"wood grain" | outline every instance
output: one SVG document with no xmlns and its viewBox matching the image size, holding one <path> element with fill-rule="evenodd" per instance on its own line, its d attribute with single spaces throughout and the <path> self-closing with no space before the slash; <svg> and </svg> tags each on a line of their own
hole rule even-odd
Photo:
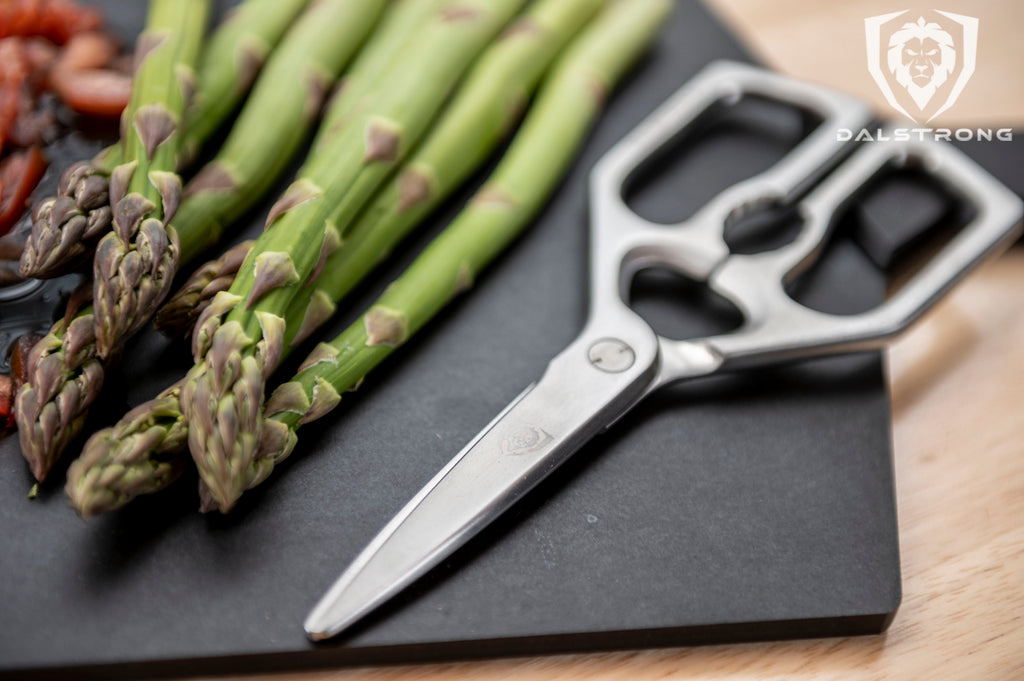
<svg viewBox="0 0 1024 681">
<path fill-rule="evenodd" d="M 897 679 L 939 681 L 1024 679 L 1024 300 L 1024 248 L 1018 247 L 973 275 L 888 352 L 894 408 L 894 430 L 904 601 L 890 630 L 883 636 L 765 643 L 414 666 L 362 668 L 244 678 L 254 681 L 533 681 L 696 679 L 723 681 L 762 679 L 871 681 Z M 890 3 L 867 0 L 839 3 L 811 3 L 794 0 L 708 0 L 762 59 L 785 72 L 842 88 L 886 106 L 861 64 L 862 19 L 895 9 Z M 962 125 L 1024 123 L 1024 76 L 1021 71 L 1020 27 L 1024 25 L 1024 2 L 950 2 L 941 8 L 982 17 L 983 48 L 974 80 L 944 122 Z M 913 0 L 896 8 L 932 7 L 932 2 Z"/>
</svg>

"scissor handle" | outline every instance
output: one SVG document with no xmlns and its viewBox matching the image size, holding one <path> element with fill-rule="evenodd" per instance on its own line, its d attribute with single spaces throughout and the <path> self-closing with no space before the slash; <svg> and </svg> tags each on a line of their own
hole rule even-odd
<svg viewBox="0 0 1024 681">
<path fill-rule="evenodd" d="M 591 310 L 585 336 L 616 336 L 635 346 L 658 347 L 658 374 L 647 390 L 681 378 L 812 355 L 874 348 L 904 329 L 977 264 L 1018 237 L 1024 207 L 1020 199 L 950 144 L 912 140 L 845 145 L 837 141 L 837 129 L 859 129 L 871 122 L 872 114 L 858 99 L 739 63 L 717 62 L 707 67 L 604 156 L 591 175 Z M 915 164 L 947 190 L 973 206 L 975 215 L 957 235 L 890 299 L 867 313 L 846 316 L 817 312 L 791 299 L 784 286 L 819 256 L 832 230 L 837 215 L 865 186 L 888 168 Z M 623 201 L 623 188 L 642 164 L 717 103 L 734 102 L 745 94 L 784 103 L 817 114 L 823 122 L 773 167 L 724 190 L 690 218 L 673 225 L 655 224 L 635 214 Z M 745 317 L 744 325 L 728 334 L 687 342 L 659 338 L 629 307 L 626 297 L 635 272 L 651 266 L 665 266 L 706 285 L 735 304 Z M 732 254 L 724 237 L 731 219 L 766 201 L 796 207 L 805 225 L 793 243 L 772 251 L 750 255 Z M 892 130 L 879 137 L 898 138 Z"/>
<path fill-rule="evenodd" d="M 797 204 L 804 227 L 795 241 L 774 251 L 748 255 L 731 255 L 708 280 L 708 286 L 734 303 L 744 315 L 745 324 L 736 331 L 702 341 L 719 355 L 723 369 L 771 363 L 797 357 L 875 348 L 906 328 L 984 259 L 1010 245 L 1021 233 L 1024 202 L 952 145 L 929 141 L 904 141 L 865 144 Z M 851 316 L 817 312 L 791 299 L 784 287 L 814 261 L 825 245 L 839 214 L 868 183 L 891 167 L 917 166 L 942 186 L 944 190 L 973 206 L 975 216 L 934 256 L 888 300 L 869 311 Z M 894 131 L 885 133 L 892 140 Z"/>
<path fill-rule="evenodd" d="M 837 142 L 835 132 L 838 128 L 859 129 L 872 120 L 872 113 L 862 102 L 839 92 L 782 76 L 738 62 L 718 61 L 707 66 L 616 145 L 595 166 L 590 179 L 592 247 L 591 267 L 592 313 L 622 300 L 634 273 L 651 261 L 670 265 L 690 277 L 703 281 L 730 253 L 723 236 L 727 223 L 746 209 L 769 200 L 788 204 L 810 187 L 849 151 L 849 147 Z M 641 218 L 626 205 L 623 196 L 625 185 L 647 160 L 717 104 L 734 103 L 746 95 L 787 104 L 820 117 L 822 123 L 771 168 L 723 190 L 693 216 L 675 225 L 661 225 Z"/>
</svg>

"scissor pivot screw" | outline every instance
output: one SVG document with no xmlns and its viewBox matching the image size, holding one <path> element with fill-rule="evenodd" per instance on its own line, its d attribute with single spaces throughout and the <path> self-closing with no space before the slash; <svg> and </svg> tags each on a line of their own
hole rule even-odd
<svg viewBox="0 0 1024 681">
<path fill-rule="evenodd" d="M 635 353 L 629 345 L 617 339 L 601 339 L 591 345 L 588 351 L 588 359 L 594 367 L 609 373 L 618 373 L 624 371 L 632 366 L 635 360 Z"/>
</svg>

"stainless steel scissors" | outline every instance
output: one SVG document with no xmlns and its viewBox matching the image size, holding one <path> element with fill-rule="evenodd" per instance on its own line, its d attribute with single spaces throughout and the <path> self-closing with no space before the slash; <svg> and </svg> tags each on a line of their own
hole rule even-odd
<svg viewBox="0 0 1024 681">
<path fill-rule="evenodd" d="M 591 173 L 591 300 L 589 319 L 579 337 L 550 362 L 543 376 L 502 411 L 391 520 L 322 598 L 305 621 L 306 632 L 315 640 L 331 637 L 366 615 L 444 559 L 523 496 L 595 434 L 608 427 L 651 392 L 675 381 L 818 355 L 876 348 L 908 326 L 979 262 L 1008 245 L 1018 236 L 1024 203 L 951 145 L 927 141 L 873 142 L 852 150 L 836 140 L 836 129 L 860 129 L 873 118 L 863 103 L 844 95 L 741 64 L 717 61 L 701 72 L 602 158 Z M 975 209 L 973 219 L 890 299 L 867 313 L 845 316 L 821 313 L 793 301 L 784 287 L 819 257 L 841 208 L 875 177 L 893 167 L 916 166 Z M 724 190 L 692 217 L 676 225 L 656 225 L 636 215 L 623 200 L 624 187 L 642 164 L 713 105 L 747 96 L 779 101 L 820 116 L 821 124 L 771 169 Z M 667 267 L 704 284 L 736 305 L 745 320 L 734 333 L 681 341 L 661 337 L 626 303 L 627 293 L 635 273 L 654 266 Z M 774 250 L 748 255 L 732 254 L 724 238 L 725 226 L 749 209 L 768 202 L 797 209 L 803 228 L 793 242 Z"/>
</svg>

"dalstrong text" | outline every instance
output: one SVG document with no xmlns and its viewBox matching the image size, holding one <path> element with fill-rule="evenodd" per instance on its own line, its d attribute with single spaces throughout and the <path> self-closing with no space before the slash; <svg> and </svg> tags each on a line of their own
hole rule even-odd
<svg viewBox="0 0 1024 681">
<path fill-rule="evenodd" d="M 879 128 L 873 131 L 864 128 L 857 131 L 847 128 L 839 128 L 836 132 L 836 142 L 843 142 L 855 141 L 860 142 L 907 141 L 913 140 L 924 141 L 930 139 L 941 141 L 1013 141 L 1013 128 Z"/>
</svg>

